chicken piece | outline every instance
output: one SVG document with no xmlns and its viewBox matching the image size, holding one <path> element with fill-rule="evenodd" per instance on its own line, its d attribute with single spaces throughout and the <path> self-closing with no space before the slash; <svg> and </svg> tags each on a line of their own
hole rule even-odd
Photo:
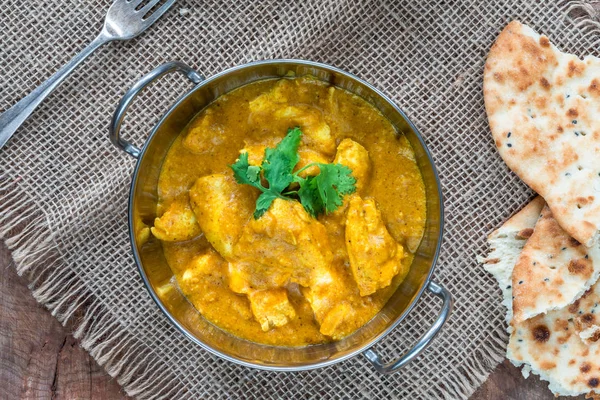
<svg viewBox="0 0 600 400">
<path fill-rule="evenodd" d="M 279 327 L 283 326 L 296 317 L 296 313 L 293 307 L 288 300 L 287 291 L 284 287 L 279 289 L 275 289 L 251 292 L 248 296 L 254 316 L 261 326 L 262 330 L 266 332 L 275 327 Z"/>
<path fill-rule="evenodd" d="M 210 275 L 214 273 L 218 273 L 225 261 L 218 253 L 211 249 L 209 249 L 206 253 L 194 257 L 187 267 L 182 275 L 182 280 L 187 282 L 188 281 L 195 282 L 200 275 Z"/>
<path fill-rule="evenodd" d="M 335 153 L 336 147 L 335 139 L 331 132 L 330 126 L 326 123 L 320 110 L 316 108 L 306 105 L 297 105 L 295 106 L 285 106 L 277 109 L 274 114 L 275 118 L 288 121 L 289 127 L 299 126 L 303 132 L 302 141 L 308 147 L 321 152 L 327 155 L 331 155 Z"/>
<path fill-rule="evenodd" d="M 134 215 L 134 222 L 133 227 L 134 225 L 136 239 L 139 245 L 145 244 L 150 238 L 151 233 L 151 229 L 143 220 L 140 214 L 136 212 Z"/>
<path fill-rule="evenodd" d="M 249 103 L 249 107 L 252 113 L 258 113 L 267 112 L 272 113 L 283 104 L 294 104 L 303 103 L 314 104 L 319 102 L 319 98 L 315 86 L 320 87 L 327 86 L 328 84 L 313 77 L 304 76 L 293 79 L 288 79 L 284 78 L 279 80 L 270 91 L 257 97 Z"/>
<path fill-rule="evenodd" d="M 393 277 L 400 271 L 401 262 L 404 257 L 403 247 L 394 240 L 383 223 L 381 215 L 373 199 L 363 200 L 359 195 L 354 195 L 350 200 L 346 223 L 346 245 L 354 278 L 358 286 L 361 296 L 367 296 L 382 288 L 389 286 Z"/>
<path fill-rule="evenodd" d="M 320 332 L 337 340 L 342 338 L 352 331 L 351 327 L 355 326 L 355 317 L 356 313 L 353 307 L 348 300 L 353 297 L 352 289 L 344 283 L 344 279 L 336 269 L 332 269 L 328 271 L 321 271 L 313 280 L 310 288 L 300 288 L 301 292 L 309 303 L 314 313 L 316 321 L 320 324 Z"/>
<path fill-rule="evenodd" d="M 251 282 L 247 283 L 256 290 L 271 288 L 274 283 L 281 287 L 291 281 L 303 286 L 309 286 L 316 271 L 329 270 L 332 259 L 332 253 L 330 248 L 326 230 L 322 224 L 308 215 L 300 203 L 281 199 L 276 199 L 266 213 L 259 220 L 252 219 L 247 223 L 239 240 L 234 249 L 234 261 L 252 267 L 252 273 L 247 275 Z"/>
<path fill-rule="evenodd" d="M 195 120 L 191 124 L 183 139 L 183 144 L 188 150 L 200 154 L 209 151 L 215 146 L 222 144 L 225 140 L 225 131 L 223 127 L 215 116 L 214 112 L 210 107 L 200 114 L 200 116 Z"/>
<path fill-rule="evenodd" d="M 328 155 L 334 155 L 336 146 L 335 139 L 331 132 L 330 126 L 326 123 L 322 113 L 319 109 L 305 104 L 296 104 L 299 97 L 302 97 L 299 91 L 305 90 L 304 86 L 295 81 L 283 79 L 276 84 L 272 90 L 257 97 L 249 103 L 249 107 L 251 114 L 262 115 L 267 114 L 279 120 L 287 122 L 289 128 L 298 126 L 302 129 L 303 135 L 302 142 L 310 148 Z"/>
<path fill-rule="evenodd" d="M 368 152 L 363 146 L 350 139 L 344 139 L 338 146 L 335 158 L 333 162 L 337 164 L 341 164 L 351 168 L 353 177 L 356 179 L 356 190 L 358 194 L 368 185 L 371 171 L 371 163 Z M 349 201 L 349 197 L 344 197 L 342 205 L 332 212 L 323 217 L 322 221 L 327 228 L 330 234 L 336 235 L 343 234 L 346 221 L 346 217 Z M 336 257 L 346 257 L 346 249 L 336 248 Z"/>
<path fill-rule="evenodd" d="M 263 290 L 279 288 L 287 285 L 290 281 L 290 274 L 284 271 L 275 271 L 270 267 L 255 261 L 249 262 L 232 259 L 229 263 L 228 268 L 229 286 L 232 291 L 242 294 L 248 294 L 256 289 Z"/>
<path fill-rule="evenodd" d="M 273 148 L 281 141 L 281 138 L 272 137 L 265 140 L 260 143 L 251 143 L 245 142 L 245 147 L 240 150 L 240 154 L 244 153 L 248 153 L 248 160 L 250 165 L 255 166 L 260 166 L 262 162 L 266 148 L 268 147 Z"/>
<path fill-rule="evenodd" d="M 244 226 L 251 217 L 254 209 L 257 196 L 256 189 L 246 185 L 238 185 L 232 177 L 216 174 L 199 178 L 190 190 L 190 199 L 199 224 L 207 239 L 218 252 L 225 258 L 231 257 L 234 246 L 241 234 Z"/>
<path fill-rule="evenodd" d="M 329 163 L 329 159 L 319 152 L 312 150 L 307 148 L 301 147 L 298 152 L 300 159 L 294 170 L 297 171 L 312 163 L 322 163 L 324 164 Z M 320 171 L 319 167 L 315 165 L 308 168 L 300 173 L 299 176 L 305 178 L 308 176 L 313 176 L 318 175 Z"/>
<path fill-rule="evenodd" d="M 334 163 L 344 165 L 350 168 L 353 176 L 356 180 L 356 188 L 359 193 L 365 188 L 368 183 L 371 170 L 371 163 L 368 152 L 362 145 L 348 138 L 345 139 L 338 145 Z"/>
<path fill-rule="evenodd" d="M 338 340 L 342 338 L 352 331 L 352 327 L 355 325 L 354 322 L 356 312 L 352 306 L 347 302 L 342 302 L 334 307 L 327 313 L 320 326 L 320 332 L 325 335 L 331 337 L 335 340 Z"/>
<path fill-rule="evenodd" d="M 293 80 L 281 79 L 277 83 L 270 91 L 258 96 L 253 100 L 249 102 L 249 108 L 252 113 L 274 113 L 276 109 L 289 102 L 295 96 L 296 86 Z"/>
<path fill-rule="evenodd" d="M 268 146 L 263 144 L 256 144 L 254 145 L 246 145 L 240 152 L 239 154 L 248 153 L 248 161 L 249 165 L 256 166 L 261 166 L 265 151 Z"/>
<path fill-rule="evenodd" d="M 332 254 L 325 228 L 321 223 L 308 215 L 299 202 L 276 199 L 269 210 L 259 219 L 250 221 L 234 249 L 235 262 L 230 262 L 229 267 L 230 288 L 239 293 L 248 293 L 251 301 L 253 293 L 258 290 L 272 291 L 291 283 L 296 283 L 302 286 L 301 290 L 307 299 L 319 323 L 328 322 L 324 329 L 332 335 L 343 335 L 341 329 L 347 318 L 329 316 L 336 306 L 348 298 L 350 294 L 337 270 L 332 267 Z M 347 313 L 351 319 L 353 309 Z"/>
<path fill-rule="evenodd" d="M 220 286 L 222 275 L 222 271 L 224 261 L 215 251 L 211 249 L 207 253 L 199 255 L 193 258 L 181 276 L 179 283 L 184 293 L 201 293 L 203 301 L 212 302 L 216 300 L 217 296 L 217 291 L 210 287 L 216 284 Z"/>
<path fill-rule="evenodd" d="M 155 218 L 154 225 L 151 229 L 152 234 L 157 238 L 164 241 L 183 241 L 191 239 L 197 236 L 201 233 L 201 229 L 198 223 L 196 216 L 190 206 L 188 201 L 179 200 L 170 205 L 160 218 Z"/>
<path fill-rule="evenodd" d="M 237 262 L 233 261 L 228 263 L 228 275 L 229 287 L 233 292 L 241 294 L 248 294 L 253 290 L 252 286 L 252 266 L 242 262 Z M 278 285 L 274 286 L 278 288 Z"/>
<path fill-rule="evenodd" d="M 318 323 L 322 323 L 325 319 L 328 313 L 334 306 L 345 299 L 349 295 L 348 291 L 343 285 L 343 281 L 339 275 L 332 269 L 318 271 L 313 278 L 310 287 L 301 287 L 300 290 L 309 303 L 314 313 Z"/>
<path fill-rule="evenodd" d="M 255 274 L 258 268 L 266 268 L 255 264 L 250 264 L 239 262 L 230 262 L 228 270 L 229 274 L 229 287 L 233 292 L 247 295 L 255 318 L 260 324 L 263 331 L 267 331 L 274 327 L 279 327 L 285 325 L 296 316 L 295 310 L 289 302 L 287 296 L 287 291 L 281 287 L 286 283 L 274 281 L 257 286 L 274 288 L 263 290 L 256 290 L 252 287 L 253 281 L 253 274 Z M 273 278 L 276 279 L 277 274 L 270 275 L 267 273 L 263 274 L 269 279 Z"/>
<path fill-rule="evenodd" d="M 206 252 L 195 257 L 190 261 L 187 267 L 178 280 L 178 283 L 181 290 L 192 302 L 197 309 L 203 314 L 207 312 L 207 308 L 212 306 L 211 304 L 218 300 L 226 302 L 236 312 L 244 319 L 249 320 L 253 318 L 253 314 L 247 300 L 243 297 L 231 292 L 224 283 L 227 278 L 226 261 L 213 249 L 206 250 Z"/>
</svg>

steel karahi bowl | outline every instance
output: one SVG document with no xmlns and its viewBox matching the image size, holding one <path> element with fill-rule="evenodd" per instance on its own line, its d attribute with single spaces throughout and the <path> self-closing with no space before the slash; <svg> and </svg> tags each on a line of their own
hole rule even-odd
<svg viewBox="0 0 600 400">
<path fill-rule="evenodd" d="M 402 111 L 385 95 L 366 82 L 337 68 L 315 62 L 300 60 L 266 60 L 238 66 L 205 79 L 202 75 L 180 62 L 170 62 L 159 67 L 138 81 L 123 97 L 116 110 L 110 132 L 112 142 L 124 151 L 137 159 L 129 196 L 129 228 L 133 254 L 143 281 L 153 299 L 172 324 L 188 338 L 208 351 L 231 362 L 259 369 L 281 371 L 298 371 L 329 366 L 362 353 L 380 373 L 390 373 L 396 371 L 415 357 L 433 340 L 449 316 L 453 301 L 448 291 L 431 280 L 442 240 L 443 222 L 443 209 L 441 187 L 433 161 L 420 134 Z M 162 163 L 173 141 L 196 114 L 221 95 L 246 84 L 259 80 L 289 76 L 310 75 L 360 96 L 378 108 L 411 143 L 425 183 L 427 214 L 425 232 L 408 275 L 381 311 L 367 324 L 341 341 L 303 347 L 278 347 L 259 344 L 238 338 L 209 323 L 178 290 L 164 290 L 166 283 L 173 279 L 173 275 L 164 257 L 160 241 L 153 238 L 142 240 L 137 233 L 147 224 L 151 224 L 156 216 L 158 178 Z M 170 72 L 180 72 L 196 85 L 175 103 L 156 125 L 141 149 L 120 137 L 120 131 L 127 109 L 140 91 L 157 79 Z M 411 349 L 398 359 L 386 364 L 371 347 L 391 332 L 413 308 L 426 289 L 442 300 L 442 306 L 438 317 L 431 327 L 423 327 L 424 334 Z"/>
</svg>

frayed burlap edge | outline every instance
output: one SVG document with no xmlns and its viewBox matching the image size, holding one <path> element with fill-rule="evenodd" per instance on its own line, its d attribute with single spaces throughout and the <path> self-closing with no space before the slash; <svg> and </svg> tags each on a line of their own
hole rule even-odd
<svg viewBox="0 0 600 400">
<path fill-rule="evenodd" d="M 64 326 L 68 326 L 79 343 L 123 388 L 127 394 L 141 399 L 180 398 L 186 397 L 186 388 L 175 375 L 164 369 L 155 353 L 131 334 L 123 324 L 87 291 L 83 283 L 69 268 L 62 259 L 52 231 L 44 214 L 36 204 L 34 199 L 21 189 L 18 177 L 0 176 L 0 240 L 4 240 L 11 253 L 17 273 L 28 278 L 30 291 L 35 299 L 49 310 Z M 508 336 L 504 331 L 497 331 L 485 339 L 478 352 L 466 365 L 462 375 L 456 376 L 456 381 L 446 381 L 443 396 L 448 399 L 467 398 L 487 379 L 491 371 L 503 360 Z M 568 18 L 587 35 L 600 34 L 600 12 L 593 7 L 589 1 L 581 0 L 572 1 L 566 0 L 559 3 Z"/>
<path fill-rule="evenodd" d="M 560 3 L 561 6 L 567 15 L 572 20 L 576 27 L 580 28 L 585 35 L 599 35 L 597 40 L 593 42 L 593 46 L 597 45 L 600 41 L 600 8 L 596 8 L 591 4 L 599 2 L 597 1 L 593 2 L 584 0 L 579 0 L 571 1 L 567 0 Z"/>
<path fill-rule="evenodd" d="M 186 389 L 177 384 L 178 380 L 172 373 L 162 368 L 155 354 L 150 349 L 129 333 L 101 303 L 95 300 L 78 277 L 74 275 L 61 258 L 55 238 L 44 215 L 36 205 L 34 200 L 20 189 L 18 179 L 0 175 L 0 240 L 4 240 L 11 254 L 18 275 L 26 277 L 29 282 L 28 286 L 36 300 L 45 307 L 64 325 L 70 328 L 74 337 L 79 340 L 80 344 L 123 388 L 127 394 L 141 399 L 180 398 Z"/>
</svg>

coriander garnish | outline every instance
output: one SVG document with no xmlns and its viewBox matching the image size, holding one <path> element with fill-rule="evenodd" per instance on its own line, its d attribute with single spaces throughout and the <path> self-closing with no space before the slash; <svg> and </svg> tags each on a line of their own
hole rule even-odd
<svg viewBox="0 0 600 400">
<path fill-rule="evenodd" d="M 265 213 L 276 198 L 300 201 L 306 211 L 315 218 L 320 214 L 334 212 L 343 202 L 343 196 L 355 192 L 356 179 L 351 175 L 351 169 L 341 164 L 310 163 L 298 171 L 292 172 L 299 161 L 298 149 L 302 133 L 299 127 L 288 130 L 286 137 L 274 148 L 266 148 L 261 166 L 250 166 L 248 160 L 248 153 L 242 153 L 239 158 L 231 167 L 234 173 L 234 177 L 239 184 L 248 184 L 262 191 L 256 202 L 254 218 L 258 219 Z M 316 165 L 320 171 L 318 175 L 303 178 L 298 175 L 302 171 Z M 267 182 L 267 186 L 263 186 L 261 179 L 261 174 Z"/>
</svg>

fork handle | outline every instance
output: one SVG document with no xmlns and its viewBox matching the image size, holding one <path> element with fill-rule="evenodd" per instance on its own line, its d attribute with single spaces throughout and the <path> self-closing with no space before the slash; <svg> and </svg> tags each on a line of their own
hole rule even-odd
<svg viewBox="0 0 600 400">
<path fill-rule="evenodd" d="M 12 107 L 0 115 L 0 148 L 2 148 L 7 141 L 45 98 L 66 79 L 69 74 L 84 60 L 97 49 L 111 40 L 111 38 L 103 32 L 95 39 L 82 51 L 47 80 L 35 89 Z"/>
</svg>

